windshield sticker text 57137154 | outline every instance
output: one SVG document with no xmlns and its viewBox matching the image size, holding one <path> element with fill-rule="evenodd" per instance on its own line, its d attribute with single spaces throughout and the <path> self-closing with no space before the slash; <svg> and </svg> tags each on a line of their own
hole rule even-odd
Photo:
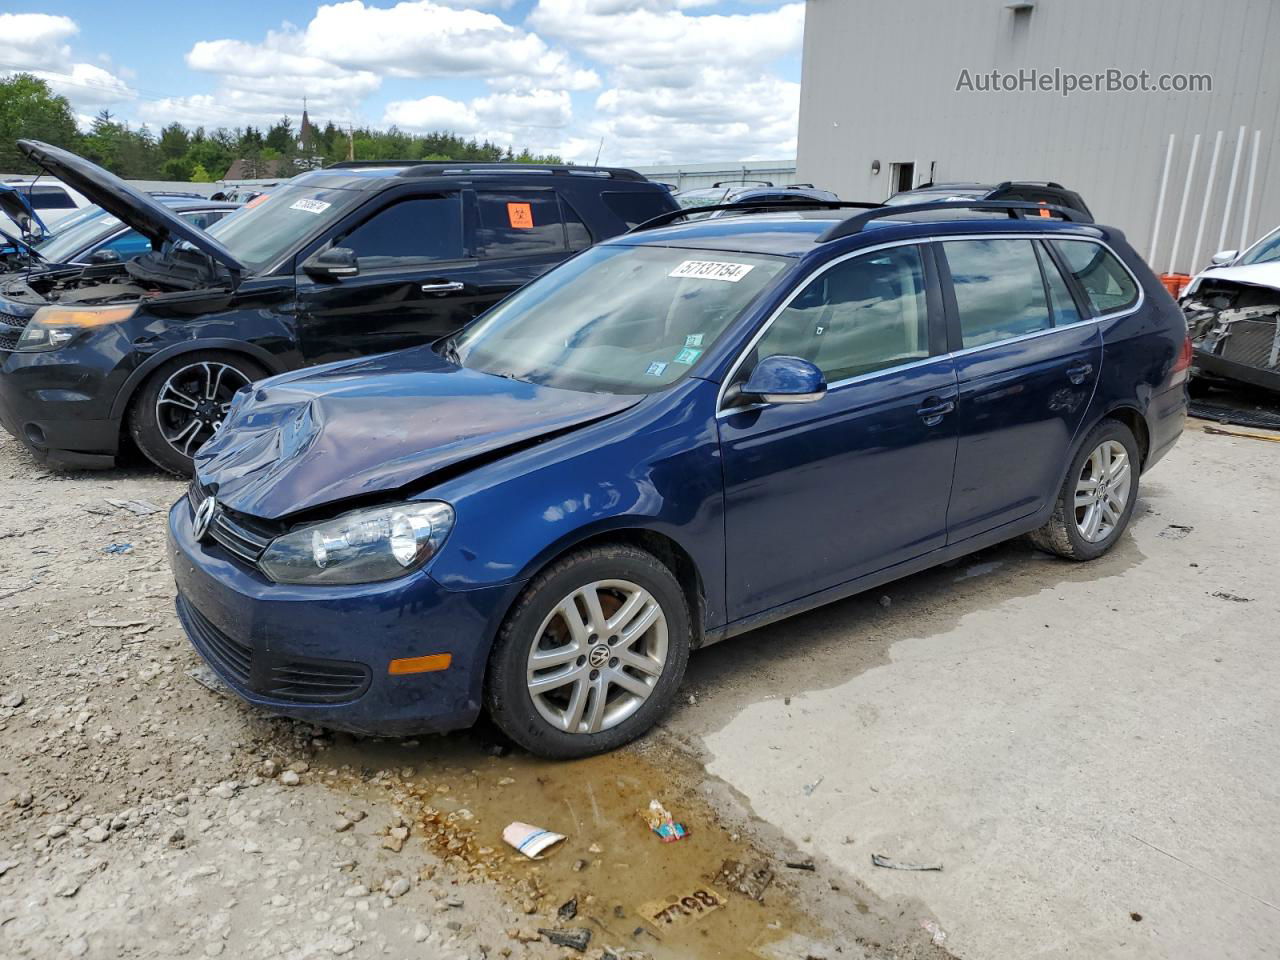
<svg viewBox="0 0 1280 960">
<path fill-rule="evenodd" d="M 690 278 L 737 282 L 753 269 L 753 265 L 729 262 L 694 260 L 685 260 L 667 275 L 673 278 Z"/>
<path fill-rule="evenodd" d="M 299 210 L 314 214 L 318 214 L 322 213 L 332 205 L 328 202 L 306 198 L 302 198 L 291 204 L 291 209 Z"/>
</svg>

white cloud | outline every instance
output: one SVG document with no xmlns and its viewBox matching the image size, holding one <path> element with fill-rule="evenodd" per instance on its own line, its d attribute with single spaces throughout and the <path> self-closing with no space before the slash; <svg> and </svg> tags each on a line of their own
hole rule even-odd
<svg viewBox="0 0 1280 960">
<path fill-rule="evenodd" d="M 550 48 L 539 36 L 507 23 L 499 15 L 474 9 L 457 9 L 429 0 L 407 0 L 386 8 L 366 5 L 362 0 L 350 0 L 321 6 L 304 30 L 303 47 L 306 53 L 346 67 L 383 69 L 392 74 L 407 77 L 477 76 L 497 79 L 503 82 L 531 82 L 582 89 L 599 83 L 595 74 L 575 68 L 564 53 Z"/>
<path fill-rule="evenodd" d="M 436 95 L 388 104 L 381 122 L 412 132 L 447 131 L 457 135 L 519 149 L 527 147 L 535 153 L 560 153 L 565 129 L 572 121 L 572 103 L 567 91 L 534 90 L 527 92 L 492 94 L 465 102 Z"/>
<path fill-rule="evenodd" d="M 103 67 L 83 62 L 74 62 L 69 41 L 78 34 L 79 28 L 75 21 L 66 16 L 28 13 L 0 13 L 0 40 L 3 44 L 3 75 L 21 71 L 29 72 L 45 80 L 54 92 L 64 96 L 78 108 L 97 107 L 134 99 L 136 94 L 120 76 Z M 99 56 L 100 61 L 110 63 L 106 58 Z"/>
<path fill-rule="evenodd" d="M 70 17 L 42 14 L 20 13 L 0 13 L 0 35 L 3 39 L 5 66 L 17 69 L 31 69 L 69 62 L 72 56 L 68 41 L 79 32 L 76 24 Z"/>
</svg>

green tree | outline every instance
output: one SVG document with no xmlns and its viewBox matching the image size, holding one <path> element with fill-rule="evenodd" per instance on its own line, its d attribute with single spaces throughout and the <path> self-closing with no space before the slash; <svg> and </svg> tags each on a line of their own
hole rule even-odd
<svg viewBox="0 0 1280 960">
<path fill-rule="evenodd" d="M 215 182 L 218 178 L 205 169 L 203 165 L 197 163 L 193 168 L 190 177 L 191 182 L 204 183 L 210 183 Z"/>
<path fill-rule="evenodd" d="M 193 141 L 193 136 L 180 124 L 175 122 L 170 124 L 162 129 L 158 143 L 161 155 L 167 160 L 181 158 L 186 154 Z M 203 131 L 198 129 L 197 133 L 203 138 Z"/>
<path fill-rule="evenodd" d="M 188 157 L 174 157 L 164 161 L 161 170 L 162 179 L 177 181 L 189 181 L 194 179 L 194 172 L 196 165 Z"/>
<path fill-rule="evenodd" d="M 65 97 L 53 95 L 45 81 L 25 72 L 0 80 L 0 172 L 13 173 L 35 173 L 39 170 L 18 152 L 15 141 L 20 138 L 36 139 L 73 150 L 77 149 L 79 136 L 69 102 Z"/>
</svg>

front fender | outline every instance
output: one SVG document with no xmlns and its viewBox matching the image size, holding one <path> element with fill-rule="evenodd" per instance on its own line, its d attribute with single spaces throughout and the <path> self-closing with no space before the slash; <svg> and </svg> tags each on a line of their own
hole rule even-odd
<svg viewBox="0 0 1280 960">
<path fill-rule="evenodd" d="M 651 398 L 630 411 L 478 470 L 424 493 L 453 503 L 457 518 L 453 532 L 431 569 L 432 576 L 449 589 L 467 590 L 527 579 L 577 545 L 609 532 L 647 530 L 673 540 L 692 559 L 704 587 L 705 625 L 710 630 L 724 623 L 723 484 L 713 415 L 716 385 L 690 379 L 666 396 Z"/>
</svg>

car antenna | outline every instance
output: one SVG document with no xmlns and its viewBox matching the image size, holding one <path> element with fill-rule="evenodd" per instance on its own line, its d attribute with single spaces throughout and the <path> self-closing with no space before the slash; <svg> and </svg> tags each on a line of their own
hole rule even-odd
<svg viewBox="0 0 1280 960">
<path fill-rule="evenodd" d="M 593 166 L 599 166 L 599 162 L 604 140 L 604 136 L 602 134 L 598 147 L 597 152 Z"/>
</svg>

